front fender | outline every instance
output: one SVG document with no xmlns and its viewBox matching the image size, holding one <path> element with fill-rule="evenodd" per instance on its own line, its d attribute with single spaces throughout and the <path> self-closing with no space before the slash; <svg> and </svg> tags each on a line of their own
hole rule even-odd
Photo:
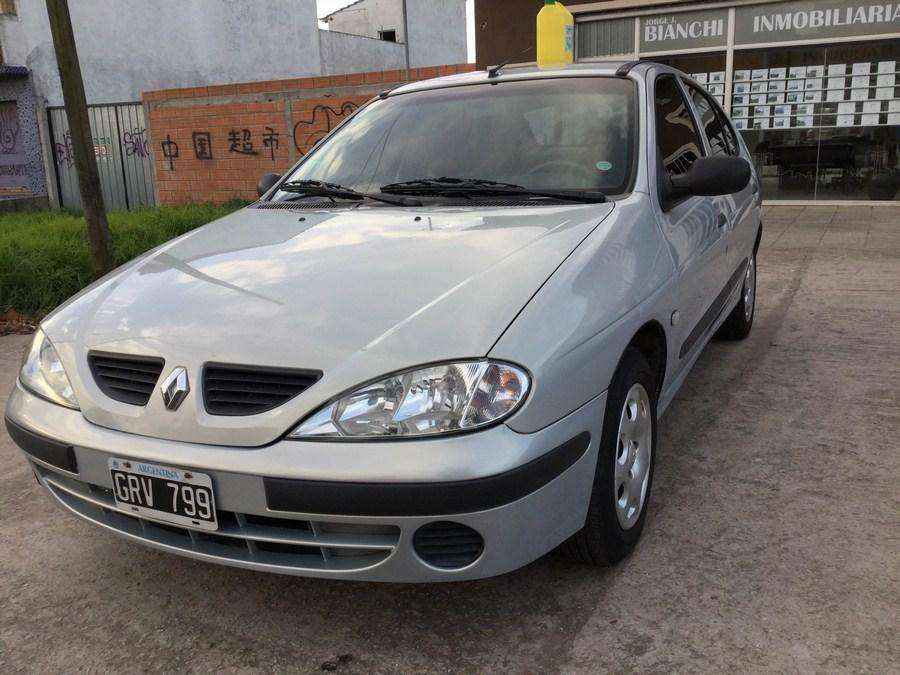
<svg viewBox="0 0 900 675">
<path fill-rule="evenodd" d="M 654 320 L 667 327 L 675 269 L 653 215 L 651 203 L 646 194 L 634 193 L 631 197 L 618 203 L 612 214 L 598 226 L 563 263 L 526 306 L 493 347 L 489 356 L 526 365 L 534 376 L 532 390 L 522 409 L 507 422 L 511 428 L 522 433 L 530 433 L 551 424 L 606 390 L 621 355 L 635 333 L 647 322 Z"/>
</svg>

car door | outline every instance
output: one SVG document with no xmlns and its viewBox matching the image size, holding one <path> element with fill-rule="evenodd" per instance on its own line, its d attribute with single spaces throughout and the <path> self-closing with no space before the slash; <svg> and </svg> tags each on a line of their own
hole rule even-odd
<svg viewBox="0 0 900 675">
<path fill-rule="evenodd" d="M 664 72 L 654 79 L 652 118 L 654 122 L 656 193 L 660 225 L 672 253 L 678 272 L 677 289 L 671 324 L 677 352 L 679 370 L 690 362 L 690 355 L 698 349 L 716 317 L 710 317 L 710 309 L 726 282 L 724 268 L 725 242 L 723 235 L 727 217 L 714 197 L 691 196 L 672 199 L 669 184 L 671 177 L 686 173 L 695 161 L 708 152 L 681 84 L 674 74 Z"/>
<path fill-rule="evenodd" d="M 757 195 L 758 183 L 754 176 L 746 187 L 739 192 L 714 198 L 726 219 L 722 224 L 725 247 L 724 265 L 728 279 L 739 272 L 752 248 L 756 232 L 756 226 L 759 222 L 759 211 Z M 685 81 L 684 85 L 691 101 L 711 155 L 742 156 L 742 149 L 734 130 L 720 106 L 708 93 L 696 85 Z"/>
</svg>

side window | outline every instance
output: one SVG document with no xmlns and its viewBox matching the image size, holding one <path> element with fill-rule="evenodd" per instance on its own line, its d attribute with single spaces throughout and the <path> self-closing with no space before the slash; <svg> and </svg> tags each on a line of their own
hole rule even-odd
<svg viewBox="0 0 900 675">
<path fill-rule="evenodd" d="M 711 155 L 731 155 L 735 154 L 734 138 L 729 138 L 714 104 L 706 93 L 691 84 L 685 83 L 705 134 L 709 142 Z"/>
<path fill-rule="evenodd" d="M 664 75 L 656 80 L 654 105 L 655 109 L 657 148 L 660 162 L 669 176 L 683 175 L 702 154 L 702 145 L 691 115 L 674 77 Z"/>
<path fill-rule="evenodd" d="M 736 133 L 730 121 L 725 113 L 719 105 L 714 104 L 714 109 L 720 121 L 729 150 L 729 154 L 733 156 L 740 156 L 740 146 L 736 136 Z"/>
</svg>

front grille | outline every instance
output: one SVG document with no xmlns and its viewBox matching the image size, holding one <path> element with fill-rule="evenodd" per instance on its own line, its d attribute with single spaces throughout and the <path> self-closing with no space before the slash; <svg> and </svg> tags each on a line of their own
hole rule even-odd
<svg viewBox="0 0 900 675">
<path fill-rule="evenodd" d="M 257 414 L 279 406 L 301 393 L 317 381 L 322 375 L 320 371 L 285 369 L 217 364 L 206 364 L 203 373 L 204 406 L 209 414 L 233 416 Z"/>
<path fill-rule="evenodd" d="M 165 361 L 160 358 L 113 354 L 98 352 L 88 352 L 88 363 L 96 383 L 103 393 L 112 399 L 132 405 L 142 406 L 146 405 L 161 374 Z"/>
<path fill-rule="evenodd" d="M 481 555 L 484 549 L 484 540 L 477 531 L 463 524 L 447 521 L 437 521 L 422 526 L 415 533 L 413 539 L 414 549 L 421 559 L 432 566 L 444 569 L 459 569 L 476 561 Z"/>
<path fill-rule="evenodd" d="M 112 490 L 54 474 L 39 468 L 40 479 L 60 503 L 75 514 L 132 538 L 172 550 L 190 554 L 218 562 L 274 571 L 319 570 L 342 572 L 364 569 L 381 563 L 391 555 L 399 543 L 400 531 L 398 526 L 335 523 L 256 516 L 221 510 L 217 511 L 218 531 L 201 531 L 158 522 L 128 513 L 116 506 Z"/>
</svg>

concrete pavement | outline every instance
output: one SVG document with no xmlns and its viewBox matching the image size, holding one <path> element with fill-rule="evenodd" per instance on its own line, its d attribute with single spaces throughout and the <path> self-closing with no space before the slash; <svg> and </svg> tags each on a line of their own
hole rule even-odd
<svg viewBox="0 0 900 675">
<path fill-rule="evenodd" d="M 425 586 L 376 585 L 273 576 L 190 561 L 128 543 L 63 514 L 44 497 L 12 442 L 0 432 L 0 671 L 280 671 L 401 672 L 790 671 L 897 672 L 900 660 L 900 208 L 777 207 L 765 209 L 755 330 L 744 343 L 711 343 L 663 420 L 651 509 L 641 545 L 630 559 L 609 571 L 581 567 L 556 552 L 515 573 L 479 582 Z M 0 403 L 11 386 L 27 336 L 0 337 Z"/>
</svg>

